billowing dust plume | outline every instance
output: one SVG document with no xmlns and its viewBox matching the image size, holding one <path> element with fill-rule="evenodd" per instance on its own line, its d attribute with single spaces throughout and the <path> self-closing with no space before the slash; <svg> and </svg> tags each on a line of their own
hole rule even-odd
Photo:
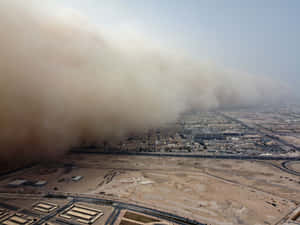
<svg viewBox="0 0 300 225">
<path fill-rule="evenodd" d="M 86 18 L 74 11 L 43 6 L 43 1 L 0 0 L 0 24 L 1 30 L 0 43 L 0 121 L 1 165 L 11 164 L 16 161 L 37 160 L 62 154 L 72 147 L 78 145 L 83 141 L 100 141 L 121 137 L 132 132 L 142 131 L 176 119 L 180 113 L 192 109 L 211 109 L 226 105 L 239 105 L 256 104 L 266 100 L 273 100 L 280 92 L 276 83 L 268 79 L 227 71 L 221 71 L 212 66 L 202 65 L 195 59 L 188 58 L 178 51 L 168 52 L 159 46 L 153 47 L 153 43 L 141 37 L 138 41 L 131 41 L 115 38 L 88 22 Z"/>
</svg>

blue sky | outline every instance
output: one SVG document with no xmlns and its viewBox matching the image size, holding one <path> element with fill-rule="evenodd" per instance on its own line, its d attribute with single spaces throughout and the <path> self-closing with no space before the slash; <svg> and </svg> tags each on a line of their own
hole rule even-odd
<svg viewBox="0 0 300 225">
<path fill-rule="evenodd" d="M 273 76 L 288 82 L 295 86 L 300 85 L 300 0 L 175 0 L 61 0 L 57 0 L 58 4 L 77 9 L 90 17 L 92 21 L 98 24 L 112 28 L 124 25 L 137 28 L 141 32 L 170 46 L 170 48 L 174 46 L 186 49 L 191 54 L 203 61 L 211 61 L 218 65 L 255 74 Z"/>
</svg>

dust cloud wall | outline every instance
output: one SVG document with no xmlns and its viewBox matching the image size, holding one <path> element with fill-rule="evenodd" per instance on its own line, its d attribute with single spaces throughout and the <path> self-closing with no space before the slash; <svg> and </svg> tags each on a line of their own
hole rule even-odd
<svg viewBox="0 0 300 225">
<path fill-rule="evenodd" d="M 2 167 L 23 162 L 54 158 L 64 153 L 73 146 L 79 145 L 83 141 L 100 141 L 123 137 L 128 134 L 145 130 L 176 119 L 179 115 L 187 110 L 196 109 L 203 110 L 216 108 L 228 105 L 233 106 L 255 104 L 278 99 L 281 95 L 282 85 L 267 78 L 221 70 L 211 65 L 205 65 L 190 57 L 175 50 L 170 52 L 144 37 L 137 37 L 138 41 L 123 40 L 119 37 L 112 38 L 111 34 L 90 23 L 88 18 L 76 11 L 46 4 L 41 1 L 0 0 L 0 25 L 1 29 L 0 42 L 0 160 Z"/>
</svg>

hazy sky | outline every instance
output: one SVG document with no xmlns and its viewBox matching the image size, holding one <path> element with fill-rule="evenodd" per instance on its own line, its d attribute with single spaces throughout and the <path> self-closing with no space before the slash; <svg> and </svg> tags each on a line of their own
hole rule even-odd
<svg viewBox="0 0 300 225">
<path fill-rule="evenodd" d="M 179 0 L 73 0 L 57 0 L 58 4 L 76 9 L 91 18 L 93 22 L 110 29 L 134 30 L 161 42 L 171 48 L 175 46 L 186 49 L 187 51 L 205 61 L 211 61 L 218 65 L 251 73 L 268 75 L 280 78 L 295 86 L 300 85 L 300 43 L 300 0 L 294 0 Z"/>
</svg>

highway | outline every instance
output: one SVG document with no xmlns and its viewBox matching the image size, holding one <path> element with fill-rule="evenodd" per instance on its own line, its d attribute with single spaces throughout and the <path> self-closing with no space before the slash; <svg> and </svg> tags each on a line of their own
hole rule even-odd
<svg viewBox="0 0 300 225">
<path fill-rule="evenodd" d="M 114 210 L 105 224 L 107 225 L 111 225 L 115 222 L 118 217 L 121 210 L 125 209 L 141 213 L 159 218 L 165 220 L 179 224 L 184 225 L 206 225 L 197 221 L 182 217 L 155 209 L 150 208 L 137 205 L 136 204 L 126 203 L 109 199 L 105 199 L 96 197 L 89 196 L 85 196 L 81 194 L 76 195 L 73 193 L 61 193 L 55 192 L 53 193 L 49 193 L 45 195 L 45 198 L 72 198 L 71 204 L 78 202 L 82 202 L 95 204 L 106 205 L 114 207 Z M 61 211 L 68 207 L 65 206 Z M 48 216 L 46 219 L 50 219 Z M 51 215 L 54 216 L 56 215 Z M 43 223 L 38 223 L 41 224 Z"/>
<path fill-rule="evenodd" d="M 300 176 L 300 173 L 296 171 L 293 170 L 286 165 L 289 163 L 290 163 L 290 161 L 286 161 L 282 163 L 281 162 L 281 167 L 282 165 L 281 170 L 282 170 L 288 173 L 298 176 Z"/>
<path fill-rule="evenodd" d="M 222 113 L 218 113 L 225 118 L 241 125 L 246 128 L 250 130 L 252 130 L 271 139 L 276 141 L 282 144 L 294 149 L 298 151 L 300 151 L 300 148 L 293 145 L 271 134 L 264 132 L 263 132 L 259 129 L 254 128 L 249 126 L 243 122 L 239 120 L 226 115 Z M 256 124 L 256 126 L 261 128 L 267 130 L 266 128 L 261 126 L 262 125 Z"/>
<path fill-rule="evenodd" d="M 63 192 L 49 192 L 51 193 L 37 194 L 38 195 L 30 194 L 20 194 L 4 193 L 0 193 L 0 198 L 9 199 L 29 199 L 33 198 L 44 199 L 47 201 L 51 201 L 51 199 L 69 199 L 68 203 L 63 206 L 57 210 L 43 217 L 37 222 L 34 224 L 41 225 L 48 221 L 52 219 L 60 213 L 75 203 L 89 203 L 99 205 L 103 205 L 115 208 L 109 217 L 104 225 L 113 225 L 119 216 L 121 210 L 130 210 L 135 212 L 142 213 L 147 215 L 152 216 L 171 222 L 182 225 L 207 225 L 194 220 L 191 220 L 171 213 L 165 212 L 155 209 L 134 204 L 118 201 L 116 200 L 100 198 L 96 196 Z M 11 210 L 16 211 L 20 209 L 10 205 L 5 204 L 1 204 L 0 206 Z M 62 224 L 66 224 L 75 225 L 75 223 L 59 219 L 56 219 L 58 223 Z"/>
<path fill-rule="evenodd" d="M 293 161 L 300 161 L 300 157 L 277 156 L 262 156 L 256 155 L 258 156 L 244 155 L 207 155 L 203 154 L 177 153 L 169 153 L 149 152 L 151 153 L 143 152 L 112 152 L 106 151 L 108 152 L 101 151 L 98 149 L 74 149 L 70 152 L 76 154 L 92 154 L 113 155 L 120 155 L 137 156 L 141 156 L 162 157 L 170 157 L 191 158 L 198 158 L 217 159 L 221 159 L 242 160 L 271 160 L 276 161 L 280 160 L 280 161 L 284 160 Z"/>
<path fill-rule="evenodd" d="M 223 155 L 220 154 L 216 155 L 201 154 L 187 153 L 171 153 L 149 152 L 133 152 L 115 151 L 117 150 L 109 151 L 104 151 L 100 149 L 92 148 L 75 148 L 71 149 L 70 153 L 81 154 L 94 154 L 113 155 L 117 155 L 140 156 L 163 157 L 172 157 L 193 158 L 197 158 L 218 159 L 241 160 L 258 160 L 281 161 L 300 161 L 300 156 L 296 157 L 285 156 L 279 155 L 276 156 L 272 155 L 267 156 L 265 155 L 233 155 L 229 154 Z M 226 115 L 222 113 L 218 114 L 233 122 L 237 123 L 246 128 L 260 134 L 261 135 L 269 138 L 284 145 L 294 149 L 300 151 L 300 148 L 297 147 L 268 133 L 263 132 L 259 129 L 251 127 L 239 120 Z M 290 172 L 289 169 L 282 169 L 284 166 L 281 169 L 286 172 Z"/>
<path fill-rule="evenodd" d="M 270 156 L 259 156 L 237 155 L 211 155 L 189 154 L 182 154 L 160 153 L 151 153 L 135 152 L 137 153 L 131 152 L 102 152 L 96 149 L 88 149 L 80 150 L 82 149 L 77 149 L 73 151 L 72 152 L 72 153 L 77 154 L 95 154 L 112 155 L 116 155 L 139 156 L 162 157 L 168 157 L 191 158 L 197 158 L 212 159 L 235 160 L 242 160 L 265 161 L 283 161 L 280 166 L 270 162 L 269 164 L 272 166 L 277 168 L 285 172 L 293 175 L 300 176 L 300 173 L 296 171 L 292 170 L 286 166 L 288 162 L 292 162 L 291 161 L 295 162 L 299 161 L 300 163 L 300 157 Z"/>
</svg>

